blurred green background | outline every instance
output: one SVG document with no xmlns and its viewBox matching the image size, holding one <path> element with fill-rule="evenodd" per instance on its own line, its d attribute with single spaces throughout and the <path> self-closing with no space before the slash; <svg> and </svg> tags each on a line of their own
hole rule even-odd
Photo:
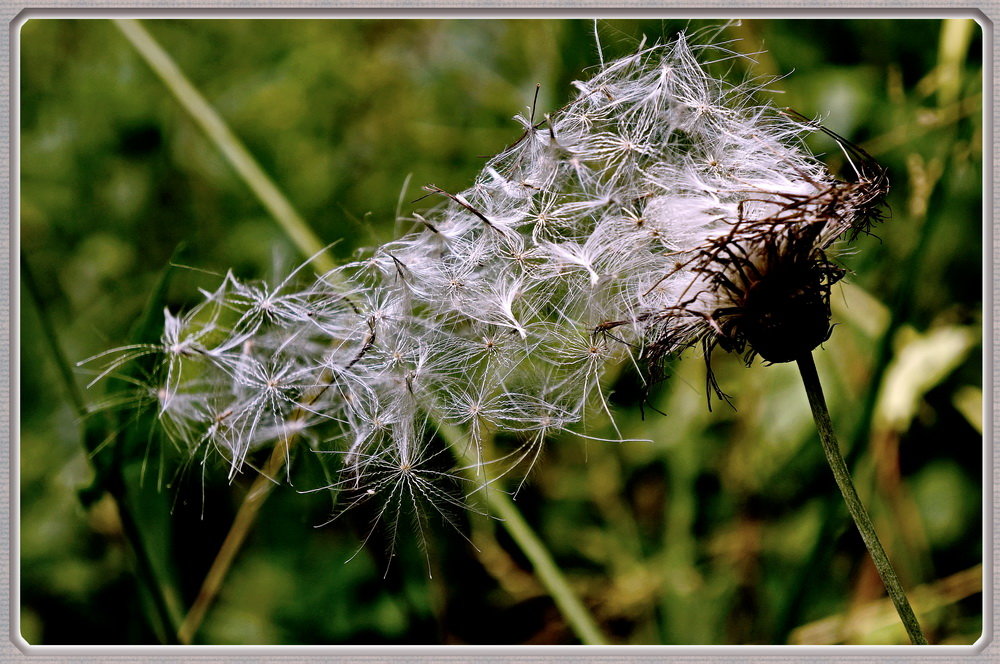
<svg viewBox="0 0 1000 664">
<path fill-rule="evenodd" d="M 32 19 L 21 30 L 21 251 L 35 278 L 37 297 L 21 287 L 20 537 L 21 633 L 32 644 L 157 643 L 163 639 L 114 500 L 91 485 L 95 469 L 114 465 L 174 620 L 191 604 L 252 478 L 227 483 L 222 468 L 186 463 L 141 435 L 117 435 L 101 417 L 79 417 L 41 323 L 47 317 L 69 364 L 123 343 L 179 244 L 182 264 L 165 297 L 173 310 L 191 304 L 229 268 L 245 278 L 278 274 L 303 258 L 256 198 L 110 20 Z M 835 422 L 862 495 L 933 643 L 971 644 L 981 635 L 982 526 L 982 44 L 980 28 L 970 21 L 905 20 L 755 20 L 727 25 L 720 34 L 736 51 L 759 54 L 730 68 L 730 77 L 776 76 L 774 103 L 824 118 L 825 125 L 860 144 L 889 167 L 892 217 L 843 261 L 853 272 L 834 292 L 836 331 L 817 357 Z M 635 374 L 621 372 L 614 394 L 622 432 L 654 443 L 605 444 L 553 439 L 516 501 L 613 643 L 623 644 L 904 643 L 905 639 L 825 464 L 794 365 L 744 368 L 736 358 L 717 356 L 715 370 L 737 409 L 705 407 L 703 362 L 691 352 L 654 393 L 642 419 Z M 426 182 L 457 192 L 470 184 L 483 162 L 520 134 L 511 117 L 529 105 L 540 82 L 539 113 L 557 108 L 574 94 L 570 84 L 598 62 L 592 20 L 150 20 L 144 24 L 251 151 L 319 237 L 341 259 L 394 237 L 397 201 L 407 214 Z M 432 577 L 414 538 L 406 531 L 386 577 L 385 542 L 375 540 L 347 565 L 368 529 L 368 515 L 358 512 L 326 527 L 331 498 L 295 491 L 324 483 L 307 458 L 296 458 L 296 486 L 274 490 L 195 642 L 231 644 L 439 643 L 522 644 L 575 643 L 575 637 L 498 522 L 470 514 L 461 523 L 476 548 L 437 521 L 427 531 Z M 600 20 L 597 25 L 605 59 L 626 54 L 645 33 L 652 41 L 711 23 L 673 20 Z M 844 166 L 833 143 L 816 142 L 835 170 Z M 103 384 L 82 393 L 92 409 L 108 398 Z M 76 369 L 78 387 L 90 379 Z"/>
</svg>

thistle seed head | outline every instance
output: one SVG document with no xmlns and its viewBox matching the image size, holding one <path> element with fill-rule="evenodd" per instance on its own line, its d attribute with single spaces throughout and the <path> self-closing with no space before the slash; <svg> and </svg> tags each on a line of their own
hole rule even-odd
<svg viewBox="0 0 1000 664">
<path fill-rule="evenodd" d="M 697 60 L 710 46 L 694 46 L 683 36 L 606 64 L 589 80 L 577 82 L 578 96 L 537 123 L 533 113 L 517 119 L 524 133 L 488 163 L 469 189 L 455 194 L 433 186 L 425 187 L 436 207 L 411 215 L 417 230 L 308 283 L 302 267 L 276 285 L 243 282 L 230 273 L 193 313 L 166 316 L 163 342 L 103 354 L 103 377 L 135 358 L 151 354 L 161 358 L 150 383 L 164 387 L 160 416 L 176 444 L 191 451 L 217 449 L 235 474 L 254 450 L 292 432 L 311 433 L 317 451 L 337 454 L 343 476 L 330 486 L 355 488 L 351 501 L 389 497 L 384 513 L 405 501 L 454 502 L 437 484 L 454 474 L 424 465 L 442 452 L 433 447 L 432 421 L 463 427 L 478 464 L 488 464 L 479 445 L 491 429 L 519 436 L 524 445 L 501 462 L 534 464 L 545 436 L 595 417 L 613 418 L 602 380 L 608 365 L 627 359 L 656 372 L 661 360 L 700 343 L 708 358 L 715 347 L 772 362 L 789 361 L 823 342 L 830 334 L 830 288 L 845 273 L 828 258 L 831 245 L 842 236 L 854 237 L 879 219 L 887 185 L 885 173 L 864 151 L 835 135 L 851 164 L 852 176 L 839 180 L 806 150 L 802 138 L 819 125 L 753 100 L 761 82 L 731 85 L 709 75 Z M 719 48 L 714 60 L 740 57 Z M 708 383 L 722 396 L 710 370 Z"/>
</svg>

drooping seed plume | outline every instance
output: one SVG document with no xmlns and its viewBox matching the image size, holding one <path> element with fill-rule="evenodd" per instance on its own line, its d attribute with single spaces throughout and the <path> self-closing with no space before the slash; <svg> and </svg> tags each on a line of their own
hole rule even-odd
<svg viewBox="0 0 1000 664">
<path fill-rule="evenodd" d="M 304 266 L 276 285 L 243 281 L 230 273 L 193 311 L 166 313 L 162 343 L 104 353 L 102 378 L 141 354 L 156 354 L 160 361 L 150 384 L 163 428 L 178 446 L 197 454 L 222 453 L 232 475 L 241 471 L 249 453 L 291 435 L 304 436 L 313 450 L 338 456 L 341 475 L 333 486 L 358 499 L 379 499 L 390 511 L 403 500 L 457 505 L 455 494 L 445 487 L 434 429 L 441 423 L 462 428 L 485 481 L 514 467 L 531 468 L 547 436 L 565 430 L 588 438 L 587 423 L 614 419 L 603 380 L 606 368 L 628 360 L 652 381 L 659 361 L 699 344 L 708 358 L 716 347 L 773 362 L 789 361 L 829 337 L 829 289 L 844 273 L 826 254 L 837 239 L 863 232 L 877 219 L 887 186 L 884 172 L 863 151 L 841 139 L 853 172 L 839 180 L 803 146 L 803 137 L 819 128 L 802 117 L 755 100 L 761 82 L 734 85 L 711 76 L 701 62 L 740 58 L 721 46 L 695 46 L 684 35 L 606 64 L 576 86 L 574 99 L 536 122 L 533 111 L 517 118 L 522 135 L 486 164 L 469 189 L 453 193 L 428 184 L 424 201 L 436 206 L 409 216 L 415 230 L 355 261 L 308 280 Z M 486 459 L 483 438 L 496 429 L 518 437 L 524 445 L 501 459 Z"/>
</svg>

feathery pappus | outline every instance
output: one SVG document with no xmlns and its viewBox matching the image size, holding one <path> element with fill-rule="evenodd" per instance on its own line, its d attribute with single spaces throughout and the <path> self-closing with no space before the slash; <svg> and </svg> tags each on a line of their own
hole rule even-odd
<svg viewBox="0 0 1000 664">
<path fill-rule="evenodd" d="M 426 500 L 440 510 L 458 503 L 454 489 L 442 489 L 444 479 L 476 483 L 457 471 L 441 467 L 434 431 L 440 424 L 462 428 L 483 482 L 537 461 L 546 436 L 563 430 L 588 439 L 587 422 L 596 417 L 614 420 L 603 382 L 606 367 L 625 361 L 654 369 L 662 359 L 699 344 L 708 359 L 715 347 L 772 362 L 788 362 L 830 336 L 830 287 L 845 274 L 827 255 L 836 240 L 864 233 L 879 219 L 888 185 L 885 171 L 862 149 L 794 113 L 754 100 L 763 82 L 730 84 L 709 74 L 704 62 L 744 58 L 722 45 L 695 45 L 684 35 L 600 66 L 564 107 L 536 119 L 534 108 L 516 117 L 523 134 L 486 164 L 470 188 L 460 192 L 424 187 L 437 206 L 408 217 L 415 230 L 331 272 L 306 279 L 304 265 L 275 285 L 241 280 L 230 273 L 192 312 L 167 313 L 162 343 L 118 349 L 88 360 L 105 362 L 98 380 L 144 354 L 160 358 L 144 389 L 152 393 L 162 426 L 174 443 L 194 454 L 218 450 L 234 476 L 254 451 L 291 435 L 305 437 L 313 450 L 338 456 L 341 475 L 329 488 L 349 490 L 353 500 L 380 500 L 387 506 Z M 818 130 L 835 137 L 851 163 L 851 175 L 838 179 L 804 146 L 804 137 Z M 493 429 L 519 437 L 521 447 L 499 459 L 487 459 L 482 440 Z"/>
</svg>

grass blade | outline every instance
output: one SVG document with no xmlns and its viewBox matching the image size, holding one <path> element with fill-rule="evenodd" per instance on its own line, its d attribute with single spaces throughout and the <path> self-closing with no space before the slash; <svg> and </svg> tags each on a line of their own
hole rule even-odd
<svg viewBox="0 0 1000 664">
<path fill-rule="evenodd" d="M 113 22 L 167 87 L 183 108 L 214 144 L 273 217 L 304 256 L 310 257 L 316 268 L 324 273 L 334 268 L 333 260 L 324 251 L 324 245 L 221 117 L 196 88 L 189 81 L 170 56 L 136 19 L 114 19 Z"/>
</svg>

